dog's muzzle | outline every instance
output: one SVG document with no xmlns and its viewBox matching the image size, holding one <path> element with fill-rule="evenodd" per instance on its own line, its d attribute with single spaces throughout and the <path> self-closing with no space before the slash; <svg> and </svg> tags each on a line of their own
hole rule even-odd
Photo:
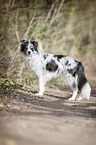
<svg viewBox="0 0 96 145">
<path fill-rule="evenodd" d="M 32 54 L 31 53 L 31 51 L 28 51 L 28 55 Z"/>
</svg>

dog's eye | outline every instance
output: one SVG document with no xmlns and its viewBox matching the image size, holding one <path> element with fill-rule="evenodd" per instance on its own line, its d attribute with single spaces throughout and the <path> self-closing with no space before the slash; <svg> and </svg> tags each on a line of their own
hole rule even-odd
<svg viewBox="0 0 96 145">
<path fill-rule="evenodd" d="M 31 47 L 32 52 L 33 50 L 35 49 Z"/>
</svg>

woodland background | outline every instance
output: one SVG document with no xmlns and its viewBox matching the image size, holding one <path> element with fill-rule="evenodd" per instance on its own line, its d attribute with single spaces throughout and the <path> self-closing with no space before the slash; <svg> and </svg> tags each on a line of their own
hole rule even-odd
<svg viewBox="0 0 96 145">
<path fill-rule="evenodd" d="M 29 82 L 34 86 L 37 81 L 36 77 L 33 73 L 29 73 L 29 71 L 26 67 L 24 62 L 22 59 L 20 52 L 20 40 L 24 38 L 31 40 L 35 40 L 39 42 L 39 47 L 43 52 L 57 54 L 62 54 L 70 56 L 82 62 L 85 67 L 85 71 L 88 79 L 90 83 L 96 80 L 96 0 L 1 0 L 0 3 L 0 80 L 8 78 L 10 80 L 18 81 L 24 84 Z M 56 80 L 59 82 L 62 82 L 62 77 Z M 32 82 L 28 81 L 32 79 Z"/>
</svg>

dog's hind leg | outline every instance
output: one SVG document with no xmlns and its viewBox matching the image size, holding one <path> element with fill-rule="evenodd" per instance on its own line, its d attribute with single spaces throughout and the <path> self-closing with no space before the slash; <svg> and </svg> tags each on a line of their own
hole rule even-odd
<svg viewBox="0 0 96 145">
<path fill-rule="evenodd" d="M 77 99 L 76 98 L 78 91 L 78 76 L 76 74 L 75 78 L 74 76 L 71 82 L 72 86 L 71 85 L 73 92 L 73 94 L 71 98 L 69 98 L 69 101 L 73 101 Z"/>
<path fill-rule="evenodd" d="M 70 87 L 72 88 L 73 92 L 73 93 L 72 97 L 67 100 L 71 101 L 74 101 L 76 98 L 78 91 L 78 82 L 77 84 L 78 76 L 77 75 L 74 77 L 70 74 L 66 77 Z"/>
<path fill-rule="evenodd" d="M 73 94 L 71 98 L 69 98 L 69 101 L 74 101 L 75 100 L 77 95 L 78 89 L 73 89 Z"/>
</svg>

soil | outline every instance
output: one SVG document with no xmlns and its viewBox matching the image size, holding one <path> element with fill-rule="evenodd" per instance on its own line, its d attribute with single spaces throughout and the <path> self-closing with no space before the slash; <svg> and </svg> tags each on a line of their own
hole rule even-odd
<svg viewBox="0 0 96 145">
<path fill-rule="evenodd" d="M 68 98 L 71 97 L 72 93 L 70 89 L 65 88 L 64 91 L 58 90 L 52 89 L 54 88 L 49 88 L 45 93 L 43 97 L 39 97 L 34 95 L 35 91 L 30 89 L 21 88 L 13 89 L 12 87 L 11 92 L 9 88 L 10 87 L 3 88 L 5 87 L 1 87 L 1 91 L 0 114 L 0 145 L 71 145 L 95 145 L 96 143 L 96 87 L 93 86 L 92 89 L 91 97 L 89 101 L 85 100 L 81 101 L 68 101 Z"/>
</svg>

